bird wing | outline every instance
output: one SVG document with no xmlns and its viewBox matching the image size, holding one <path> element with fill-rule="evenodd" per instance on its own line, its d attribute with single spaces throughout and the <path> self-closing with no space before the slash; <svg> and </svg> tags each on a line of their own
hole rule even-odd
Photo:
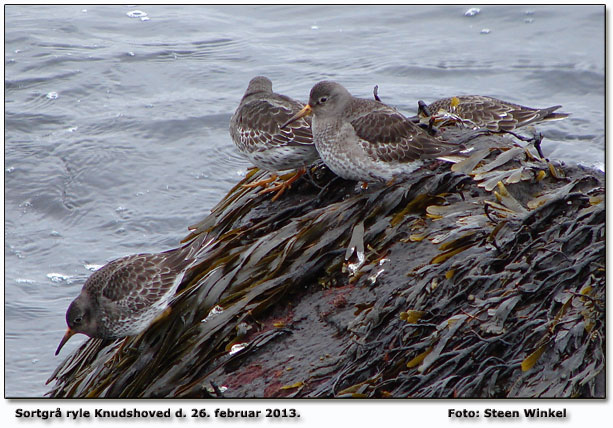
<svg viewBox="0 0 613 428">
<path fill-rule="evenodd" d="M 480 127 L 484 127 L 494 132 L 509 131 L 521 126 L 544 120 L 556 120 L 566 117 L 566 114 L 551 114 L 561 107 L 560 105 L 542 109 L 536 109 L 486 96 L 474 95 L 468 95 L 442 99 L 434 102 L 428 106 L 432 114 L 436 114 L 441 110 L 457 115 L 461 118 L 469 121 Z"/>
<path fill-rule="evenodd" d="M 433 158 L 459 150 L 458 145 L 447 144 L 436 139 L 427 134 L 417 126 L 408 120 L 401 114 L 394 109 L 386 106 L 386 108 L 367 112 L 352 119 L 351 123 L 365 150 L 370 156 L 388 162 L 409 162 L 424 158 Z"/>
<path fill-rule="evenodd" d="M 230 127 L 233 140 L 239 145 L 249 145 L 250 151 L 254 151 L 254 147 L 264 150 L 280 146 L 308 145 L 313 144 L 313 140 L 310 123 L 310 118 L 303 118 L 292 123 L 281 130 L 279 126 L 288 120 L 304 106 L 297 102 L 290 103 L 280 97 L 274 100 L 260 99 L 249 101 L 239 108 L 232 120 L 235 125 Z"/>
<path fill-rule="evenodd" d="M 129 256 L 110 263 L 102 269 L 109 268 L 107 272 L 103 272 L 106 285 L 101 289 L 100 299 L 107 299 L 119 306 L 124 306 L 136 311 L 144 309 L 149 306 L 158 304 L 177 284 L 178 276 L 181 272 L 183 267 L 170 260 L 173 258 L 162 253 L 158 254 L 141 254 Z"/>
</svg>

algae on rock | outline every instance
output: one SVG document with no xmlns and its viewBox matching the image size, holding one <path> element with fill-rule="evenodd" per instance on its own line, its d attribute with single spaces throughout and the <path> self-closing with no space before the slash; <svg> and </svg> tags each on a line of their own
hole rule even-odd
<svg viewBox="0 0 613 428">
<path fill-rule="evenodd" d="M 532 149 L 517 149 L 508 137 L 477 136 L 473 157 L 452 167 L 447 162 L 418 170 L 407 181 L 361 189 L 355 182 L 340 180 L 323 166 L 313 168 L 313 179 L 302 178 L 276 202 L 240 185 L 263 178 L 264 173 L 254 170 L 225 197 L 202 222 L 192 227 L 184 242 L 202 241 L 197 263 L 186 276 L 169 315 L 138 336 L 112 342 L 90 339 L 59 366 L 51 378 L 50 397 L 526 397 L 604 397 L 605 248 L 604 179 L 602 172 L 554 164 L 538 159 Z"/>
</svg>

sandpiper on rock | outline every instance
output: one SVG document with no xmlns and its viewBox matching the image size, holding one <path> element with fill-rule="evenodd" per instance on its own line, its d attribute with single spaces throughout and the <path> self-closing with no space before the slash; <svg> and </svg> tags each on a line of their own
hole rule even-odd
<svg viewBox="0 0 613 428">
<path fill-rule="evenodd" d="M 449 122 L 475 129 L 484 128 L 494 132 L 508 132 L 520 127 L 544 121 L 562 120 L 570 115 L 566 113 L 555 113 L 562 105 L 558 105 L 542 109 L 527 107 L 490 97 L 478 95 L 465 95 L 441 99 L 427 105 L 422 100 L 418 104 L 418 115 L 416 119 L 423 124 L 441 126 Z"/>
<path fill-rule="evenodd" d="M 293 122 L 291 126 L 281 129 L 280 125 L 302 109 L 305 105 L 284 95 L 277 94 L 272 91 L 272 83 L 267 77 L 259 76 L 251 80 L 239 106 L 230 121 L 230 134 L 238 149 L 257 167 L 272 172 L 271 178 L 246 185 L 246 187 L 266 186 L 277 179 L 277 173 L 284 170 L 297 169 L 296 174 L 288 180 L 276 184 L 263 190 L 261 193 L 277 191 L 274 201 L 295 181 L 307 171 L 305 167 L 317 160 L 319 156 L 314 146 L 309 117 Z"/>
<path fill-rule="evenodd" d="M 341 84 L 330 81 L 323 81 L 316 84 L 310 92 L 309 103 L 282 126 L 282 128 L 305 116 L 313 114 L 312 127 L 315 146 L 325 164 L 336 174 L 342 178 L 366 182 L 387 182 L 399 177 L 406 176 L 424 164 L 423 160 L 436 158 L 459 151 L 464 147 L 436 139 L 410 121 L 394 108 L 375 100 L 364 99 L 353 97 Z"/>
<path fill-rule="evenodd" d="M 139 254 L 126 256 L 112 261 L 93 273 L 86 281 L 79 295 L 70 305 L 66 313 L 67 330 L 56 351 L 56 356 L 70 337 L 77 333 L 82 333 L 94 338 L 111 339 L 135 335 L 143 331 L 157 318 L 163 314 L 183 279 L 185 273 L 194 261 L 193 254 L 198 246 L 191 243 L 184 247 L 156 254 Z"/>
</svg>

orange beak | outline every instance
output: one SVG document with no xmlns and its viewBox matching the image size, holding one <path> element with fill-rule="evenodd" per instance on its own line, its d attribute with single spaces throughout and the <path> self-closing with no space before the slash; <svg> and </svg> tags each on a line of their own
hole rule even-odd
<svg viewBox="0 0 613 428">
<path fill-rule="evenodd" d="M 68 340 L 69 338 L 73 336 L 76 332 L 68 328 L 57 349 L 55 353 L 56 357 L 58 355 L 61 349 Z"/>
<path fill-rule="evenodd" d="M 307 105 L 282 125 L 281 124 L 280 128 L 284 128 L 288 125 L 305 116 L 312 114 L 312 109 L 311 107 L 308 103 Z"/>
</svg>

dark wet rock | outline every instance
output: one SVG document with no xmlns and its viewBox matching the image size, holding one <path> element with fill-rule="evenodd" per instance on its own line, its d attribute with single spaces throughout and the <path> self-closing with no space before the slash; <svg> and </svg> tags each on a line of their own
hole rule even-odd
<svg viewBox="0 0 613 428">
<path fill-rule="evenodd" d="M 604 397 L 605 249 L 604 173 L 540 161 L 533 148 L 515 150 L 510 138 L 479 136 L 473 142 L 479 149 L 472 160 L 453 166 L 443 162 L 418 171 L 407 182 L 361 189 L 357 183 L 338 179 L 324 167 L 314 168 L 311 181 L 305 175 L 276 202 L 238 184 L 200 224 L 194 226 L 185 241 L 206 235 L 198 255 L 200 262 L 189 271 L 169 314 L 139 336 L 113 342 L 89 340 L 62 363 L 50 379 L 53 397 Z M 253 170 L 241 184 L 261 179 L 265 174 Z"/>
</svg>

